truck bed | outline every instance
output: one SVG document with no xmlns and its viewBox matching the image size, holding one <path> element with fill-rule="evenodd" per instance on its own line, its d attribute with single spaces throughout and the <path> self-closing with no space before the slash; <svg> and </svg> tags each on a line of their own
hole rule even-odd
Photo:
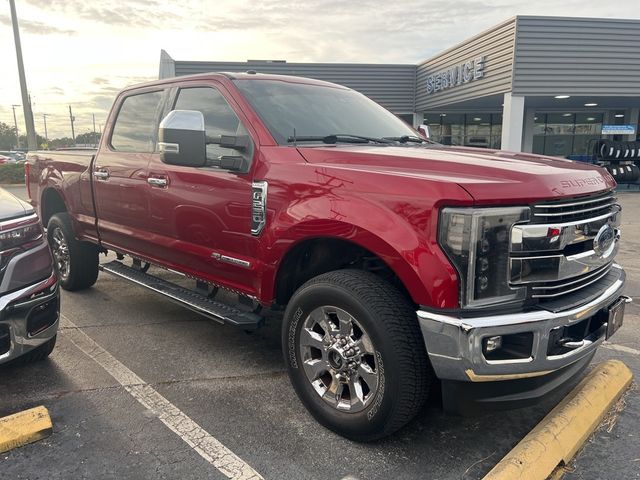
<svg viewBox="0 0 640 480">
<path fill-rule="evenodd" d="M 63 202 L 67 207 L 76 225 L 78 235 L 82 238 L 97 240 L 97 232 L 95 224 L 96 217 L 92 195 L 91 174 L 91 165 L 97 150 L 86 148 L 71 148 L 62 150 L 48 151 L 48 150 L 29 152 L 25 168 L 25 179 L 30 202 L 37 211 L 45 226 L 54 212 L 57 199 Z M 43 209 L 42 205 L 44 196 L 48 197 L 47 207 Z"/>
</svg>

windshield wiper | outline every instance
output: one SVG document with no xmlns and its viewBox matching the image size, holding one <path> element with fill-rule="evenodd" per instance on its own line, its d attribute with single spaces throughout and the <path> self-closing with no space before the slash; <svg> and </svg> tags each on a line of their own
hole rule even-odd
<svg viewBox="0 0 640 480">
<path fill-rule="evenodd" d="M 378 138 L 349 134 L 330 134 L 332 135 L 320 136 L 290 136 L 286 142 L 293 143 L 300 141 L 320 141 L 326 144 L 335 144 L 339 142 L 344 143 L 358 143 L 356 144 L 374 143 L 389 144 L 394 142 L 390 139 L 384 138 Z"/>
<path fill-rule="evenodd" d="M 384 139 L 392 141 L 396 141 L 400 143 L 432 143 L 432 142 L 423 138 L 417 136 L 413 136 L 405 135 L 404 136 L 394 137 L 384 137 Z"/>
</svg>

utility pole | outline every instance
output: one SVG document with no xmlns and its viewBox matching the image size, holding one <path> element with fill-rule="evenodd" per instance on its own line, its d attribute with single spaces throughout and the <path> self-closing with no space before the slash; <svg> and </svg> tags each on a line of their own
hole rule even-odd
<svg viewBox="0 0 640 480">
<path fill-rule="evenodd" d="M 69 113 L 71 125 L 72 134 L 72 138 L 75 146 L 75 137 L 74 124 L 75 118 L 72 113 L 72 109 L 70 105 L 69 106 Z"/>
<path fill-rule="evenodd" d="M 93 138 L 94 148 L 97 144 L 96 129 L 95 117 L 95 114 L 92 114 L 93 122 Z"/>
<path fill-rule="evenodd" d="M 9 0 L 11 13 L 17 60 L 19 76 L 23 104 L 23 109 L 27 133 L 27 145 L 29 150 L 37 150 L 37 143 L 33 115 L 27 89 L 26 79 L 23 62 L 18 23 L 15 5 L 15 0 Z"/>
<path fill-rule="evenodd" d="M 44 129 L 45 137 L 45 141 L 47 144 L 48 147 L 48 139 L 47 126 L 46 119 L 48 115 L 49 114 L 42 114 L 44 122 Z"/>
<path fill-rule="evenodd" d="M 13 114 L 14 118 L 15 131 L 16 139 L 16 149 L 20 149 L 20 145 L 18 127 L 15 109 L 17 108 L 15 107 L 19 107 L 22 105 L 12 105 Z"/>
</svg>

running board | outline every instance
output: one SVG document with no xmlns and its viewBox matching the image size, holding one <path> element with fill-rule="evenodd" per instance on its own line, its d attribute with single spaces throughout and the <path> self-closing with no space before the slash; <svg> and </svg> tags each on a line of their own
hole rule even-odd
<svg viewBox="0 0 640 480">
<path fill-rule="evenodd" d="M 264 323 L 264 317 L 251 312 L 246 312 L 229 305 L 216 301 L 195 291 L 180 286 L 160 278 L 127 266 L 115 260 L 101 265 L 100 270 L 137 284 L 162 295 L 170 300 L 217 322 L 234 326 L 247 330 L 253 330 L 259 328 Z"/>
</svg>

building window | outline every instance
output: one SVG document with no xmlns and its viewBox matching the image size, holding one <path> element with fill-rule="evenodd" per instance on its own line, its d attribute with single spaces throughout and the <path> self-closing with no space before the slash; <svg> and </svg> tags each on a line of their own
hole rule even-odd
<svg viewBox="0 0 640 480">
<path fill-rule="evenodd" d="M 534 119 L 533 153 L 537 153 L 551 156 L 574 157 L 590 154 L 595 140 L 600 139 L 604 114 L 587 112 L 573 113 L 543 113 L 537 112 Z"/>
<path fill-rule="evenodd" d="M 478 147 L 499 149 L 501 143 L 502 113 L 471 113 L 467 114 L 453 113 L 430 113 L 424 115 L 424 123 L 429 125 L 433 140 L 446 145 L 458 145 Z"/>
</svg>

